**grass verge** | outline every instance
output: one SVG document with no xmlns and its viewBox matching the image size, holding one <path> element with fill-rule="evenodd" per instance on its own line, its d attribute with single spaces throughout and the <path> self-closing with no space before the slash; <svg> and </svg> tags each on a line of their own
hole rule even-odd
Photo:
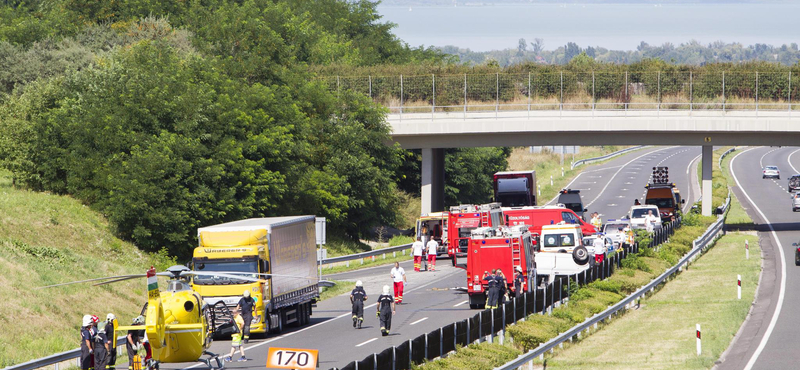
<svg viewBox="0 0 800 370">
<path fill-rule="evenodd" d="M 755 295 L 759 277 L 761 259 L 757 236 L 753 233 L 730 233 L 717 241 L 714 247 L 652 297 L 644 301 L 641 309 L 631 311 L 623 317 L 612 322 L 599 332 L 558 353 L 546 363 L 548 369 L 640 368 L 645 364 L 648 369 L 706 369 L 711 367 L 728 346 L 747 315 Z M 697 357 L 695 350 L 695 326 L 701 324 L 703 336 L 703 353 Z M 729 217 L 736 216 L 741 222 L 746 215 L 738 201 L 733 201 Z M 742 274 L 742 300 L 737 300 L 736 274 Z M 751 250 L 750 260 L 745 260 L 743 247 L 745 239 L 749 241 Z M 625 352 L 625 356 L 614 355 Z M 629 340 L 635 336 L 636 341 Z"/>
<path fill-rule="evenodd" d="M 319 301 L 323 301 L 330 298 L 335 297 L 342 294 L 352 290 L 355 283 L 350 281 L 331 280 L 336 284 L 331 287 L 326 287 L 322 288 L 320 295 Z"/>
<path fill-rule="evenodd" d="M 69 197 L 16 189 L 12 186 L 9 174 L 0 172 L 0 267 L 4 271 L 0 278 L 0 325 L 0 368 L 79 347 L 78 336 L 82 315 L 93 314 L 103 318 L 110 312 L 114 312 L 122 324 L 129 324 L 132 317 L 139 312 L 146 298 L 146 282 L 138 280 L 96 287 L 86 284 L 40 290 L 33 288 L 57 283 L 94 277 L 143 273 L 151 264 L 161 271 L 176 262 L 165 254 L 146 254 L 133 246 L 114 237 L 106 220 L 79 202 Z M 33 323 L 46 331 L 30 330 Z"/>
</svg>

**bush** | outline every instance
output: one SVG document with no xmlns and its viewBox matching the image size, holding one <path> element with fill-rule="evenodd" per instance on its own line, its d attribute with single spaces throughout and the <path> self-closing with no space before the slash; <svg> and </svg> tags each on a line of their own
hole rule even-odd
<svg viewBox="0 0 800 370">
<path fill-rule="evenodd" d="M 620 293 L 622 289 L 622 285 L 619 281 L 615 281 L 610 279 L 601 280 L 595 281 L 589 284 L 589 287 L 602 291 L 616 293 Z M 631 272 L 631 276 L 633 276 L 632 271 L 628 269 L 620 269 L 619 272 L 622 273 L 627 272 Z"/>
<path fill-rule="evenodd" d="M 521 347 L 523 351 L 527 351 L 536 347 L 572 327 L 572 321 L 565 319 L 552 316 L 532 315 L 526 321 L 518 323 L 509 327 L 507 331 L 517 345 Z"/>
<path fill-rule="evenodd" d="M 621 267 L 630 269 L 639 270 L 646 272 L 651 273 L 652 271 L 648 265 L 636 254 L 630 254 L 629 256 L 621 261 Z M 651 251 L 652 251 L 652 248 L 646 248 Z"/>
<path fill-rule="evenodd" d="M 394 235 L 389 241 L 389 245 L 392 246 L 397 246 L 405 244 L 413 243 L 415 239 L 410 236 L 400 235 Z"/>
<path fill-rule="evenodd" d="M 583 322 L 587 316 L 588 310 L 585 305 L 576 303 L 574 304 L 570 304 L 558 308 L 553 311 L 552 316 L 558 318 L 568 320 L 573 324 L 575 324 Z"/>
</svg>

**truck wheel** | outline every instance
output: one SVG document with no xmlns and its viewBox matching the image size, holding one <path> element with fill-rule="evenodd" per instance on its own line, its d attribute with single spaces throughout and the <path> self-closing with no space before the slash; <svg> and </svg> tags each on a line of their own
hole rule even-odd
<svg viewBox="0 0 800 370">
<path fill-rule="evenodd" d="M 583 246 L 579 246 L 574 249 L 572 254 L 574 262 L 579 265 L 584 265 L 589 262 L 589 255 L 587 249 Z"/>
</svg>

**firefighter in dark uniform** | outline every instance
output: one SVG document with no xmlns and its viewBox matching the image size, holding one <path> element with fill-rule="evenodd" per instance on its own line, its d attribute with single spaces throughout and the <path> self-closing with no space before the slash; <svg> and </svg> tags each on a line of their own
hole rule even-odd
<svg viewBox="0 0 800 370">
<path fill-rule="evenodd" d="M 250 335 L 250 329 L 251 323 L 253 319 L 253 312 L 255 308 L 255 300 L 251 297 L 250 290 L 246 289 L 243 293 L 243 297 L 239 301 L 237 307 L 240 311 L 242 318 L 244 321 L 244 327 L 242 328 L 243 338 L 243 343 L 248 343 Z"/>
<path fill-rule="evenodd" d="M 496 279 L 496 270 L 492 270 L 491 275 L 486 271 L 483 279 L 487 284 L 487 299 L 486 308 L 492 309 L 497 308 L 498 301 L 500 289 L 498 283 Z"/>
<path fill-rule="evenodd" d="M 141 330 L 129 330 L 126 337 L 126 348 L 128 356 L 128 369 L 131 370 L 134 368 L 134 356 L 136 356 L 140 347 L 140 342 L 142 335 Z M 144 325 L 144 316 L 139 316 L 134 318 L 132 322 L 133 327 L 134 326 Z"/>
<path fill-rule="evenodd" d="M 98 331 L 94 338 L 94 362 L 96 370 L 100 370 L 105 369 L 106 363 L 107 363 L 108 351 L 107 337 L 105 331 L 105 326 L 98 327 Z"/>
<path fill-rule="evenodd" d="M 107 320 L 105 326 L 105 333 L 107 337 L 107 343 L 109 351 L 105 367 L 105 369 L 111 370 L 115 370 L 115 366 L 117 353 L 116 348 L 117 347 L 115 327 L 116 319 L 115 315 L 112 313 L 107 314 Z"/>
<path fill-rule="evenodd" d="M 80 346 L 81 352 L 80 358 L 81 370 L 87 370 L 92 367 L 93 355 L 93 347 L 92 336 L 90 330 L 92 324 L 91 321 L 91 315 L 85 315 L 82 320 L 81 335 L 81 342 Z"/>
<path fill-rule="evenodd" d="M 363 288 L 363 284 L 360 280 L 356 282 L 355 287 L 351 293 L 350 297 L 352 308 L 353 327 L 361 328 L 363 322 L 364 308 L 364 302 L 368 299 L 365 291 Z"/>
<path fill-rule="evenodd" d="M 500 269 L 497 269 L 495 279 L 497 283 L 499 289 L 498 298 L 498 306 L 503 305 L 505 301 L 507 294 L 508 287 L 506 278 Z"/>
<path fill-rule="evenodd" d="M 521 297 L 523 293 L 522 290 L 522 286 L 525 279 L 520 267 L 518 266 L 515 267 L 516 273 L 514 281 L 514 287 L 515 297 Z"/>
<path fill-rule="evenodd" d="M 383 287 L 383 294 L 378 297 L 377 314 L 379 319 L 382 336 L 388 336 L 391 328 L 391 320 L 392 316 L 395 312 L 395 306 L 394 299 L 390 293 L 390 289 L 388 285 Z"/>
</svg>

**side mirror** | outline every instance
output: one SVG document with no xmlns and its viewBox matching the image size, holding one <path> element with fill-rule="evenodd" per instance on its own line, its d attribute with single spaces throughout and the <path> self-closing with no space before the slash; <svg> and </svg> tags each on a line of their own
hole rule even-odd
<svg viewBox="0 0 800 370">
<path fill-rule="evenodd" d="M 505 217 L 505 224 L 507 227 L 510 226 L 510 220 L 509 215 L 504 215 Z"/>
<path fill-rule="evenodd" d="M 681 204 L 685 204 L 686 203 L 685 199 L 682 199 L 681 202 Z"/>
<path fill-rule="evenodd" d="M 588 210 L 589 209 L 585 208 L 583 210 L 584 213 L 588 212 Z"/>
</svg>

